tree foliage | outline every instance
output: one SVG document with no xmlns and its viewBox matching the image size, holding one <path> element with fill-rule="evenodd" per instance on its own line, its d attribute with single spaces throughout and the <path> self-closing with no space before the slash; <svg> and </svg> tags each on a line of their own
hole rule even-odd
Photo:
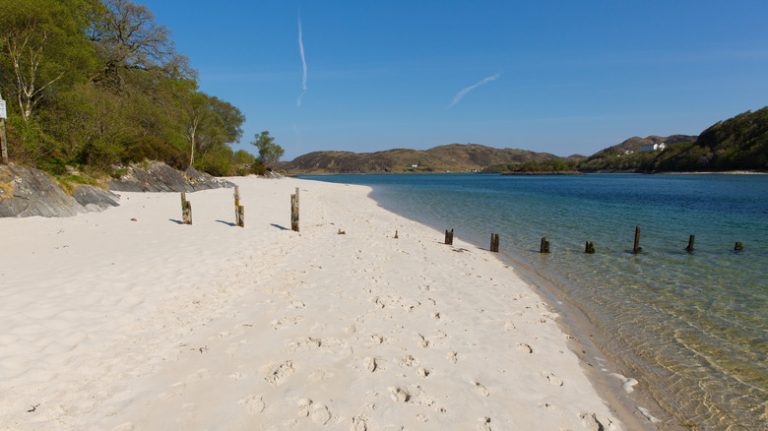
<svg viewBox="0 0 768 431">
<path fill-rule="evenodd" d="M 259 155 L 258 158 L 264 165 L 269 166 L 277 162 L 284 153 L 284 149 L 279 145 L 274 142 L 274 137 L 270 136 L 270 131 L 263 131 L 255 136 L 255 140 L 251 144 L 257 147 Z"/>
<path fill-rule="evenodd" d="M 256 158 L 247 153 L 234 153 L 229 145 L 241 139 L 244 116 L 235 106 L 201 91 L 185 57 L 177 52 L 167 30 L 155 21 L 151 11 L 128 0 L 0 0 L 0 93 L 8 101 L 8 134 L 11 159 L 55 171 L 67 165 L 84 166 L 106 173 L 116 165 L 148 159 L 159 160 L 181 169 L 191 166 L 222 175 L 242 174 L 244 165 L 250 170 Z"/>
</svg>

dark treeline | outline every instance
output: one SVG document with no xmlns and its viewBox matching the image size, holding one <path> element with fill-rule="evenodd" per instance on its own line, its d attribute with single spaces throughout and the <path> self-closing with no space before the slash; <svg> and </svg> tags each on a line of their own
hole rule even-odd
<svg viewBox="0 0 768 431">
<path fill-rule="evenodd" d="M 176 51 L 167 29 L 157 24 L 149 9 L 126 0 L 0 0 L 0 90 L 8 108 L 8 148 L 11 160 L 37 166 L 55 174 L 62 174 L 67 164 L 100 173 L 111 173 L 113 166 L 148 159 L 161 161 L 180 169 L 192 167 L 217 175 L 230 175 L 264 171 L 264 164 L 245 151 L 233 152 L 228 145 L 241 139 L 244 116 L 235 106 L 201 91 L 187 59 Z"/>
</svg>

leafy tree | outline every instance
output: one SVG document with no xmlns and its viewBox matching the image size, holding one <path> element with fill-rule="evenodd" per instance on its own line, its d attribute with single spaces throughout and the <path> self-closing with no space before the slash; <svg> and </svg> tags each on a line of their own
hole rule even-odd
<svg viewBox="0 0 768 431">
<path fill-rule="evenodd" d="M 284 149 L 279 145 L 274 142 L 274 137 L 270 136 L 269 131 L 264 131 L 254 137 L 256 138 L 251 144 L 257 147 L 259 154 L 259 159 L 263 164 L 268 166 L 273 164 L 278 161 L 280 157 L 284 154 Z"/>
<path fill-rule="evenodd" d="M 73 81 L 77 78 L 79 71 L 89 68 L 94 60 L 93 50 L 83 32 L 88 24 L 87 15 L 98 7 L 96 2 L 85 0 L 30 0 L 18 1 L 2 0 L 0 4 L 0 43 L 2 47 L 2 62 L 3 76 L 12 75 L 14 84 L 11 89 L 16 99 L 21 117 L 25 122 L 29 121 L 46 94 L 56 84 L 66 80 Z"/>
</svg>

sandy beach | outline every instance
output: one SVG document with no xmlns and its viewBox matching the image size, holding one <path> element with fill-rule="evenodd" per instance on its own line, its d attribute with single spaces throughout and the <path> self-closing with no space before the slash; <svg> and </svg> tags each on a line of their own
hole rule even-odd
<svg viewBox="0 0 768 431">
<path fill-rule="evenodd" d="M 0 219 L 0 430 L 306 430 L 627 430 L 594 388 L 551 308 L 503 262 L 490 253 L 457 239 L 452 247 L 441 244 L 442 233 L 382 209 L 368 195 L 370 188 L 290 179 L 269 180 L 252 177 L 231 179 L 240 185 L 246 228 L 235 228 L 231 188 L 191 193 L 194 225 L 182 226 L 178 193 L 121 193 L 121 207 L 61 219 Z M 290 232 L 289 195 L 298 186 L 301 191 L 301 233 Z"/>
</svg>

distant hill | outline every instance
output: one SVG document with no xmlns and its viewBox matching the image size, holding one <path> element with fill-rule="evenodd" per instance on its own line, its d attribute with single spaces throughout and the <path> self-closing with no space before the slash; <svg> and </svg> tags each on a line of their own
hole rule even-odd
<svg viewBox="0 0 768 431">
<path fill-rule="evenodd" d="M 650 168 L 656 171 L 713 171 L 736 170 L 768 170 L 768 106 L 754 112 L 746 112 L 724 121 L 719 122 L 702 132 L 695 143 L 674 147 L 672 151 L 661 153 Z"/>
<path fill-rule="evenodd" d="M 473 144 L 452 144 L 435 147 L 427 150 L 399 149 L 369 153 L 360 153 L 333 151 L 322 151 L 309 153 L 298 157 L 292 161 L 282 163 L 278 166 L 278 170 L 290 173 L 379 173 L 390 172 L 394 173 L 413 172 L 463 172 L 480 171 L 489 166 L 499 164 L 519 164 L 531 161 L 543 161 L 560 159 L 553 154 L 514 149 L 502 149 Z"/>
<path fill-rule="evenodd" d="M 578 170 L 589 172 L 600 171 L 630 171 L 647 170 L 659 154 L 670 151 L 675 147 L 682 144 L 690 144 L 696 141 L 697 136 L 686 135 L 658 136 L 653 135 L 644 138 L 638 137 L 632 137 L 618 144 L 599 151 L 585 160 L 578 164 Z M 664 144 L 664 150 L 645 150 L 648 146 Z"/>
<path fill-rule="evenodd" d="M 517 149 L 502 149 L 473 144 L 455 144 L 440 146 L 427 150 L 397 149 L 371 153 L 324 151 L 309 153 L 279 165 L 277 169 L 291 173 L 345 173 L 464 172 L 475 171 L 520 174 L 577 172 L 658 172 L 752 170 L 768 171 L 768 106 L 754 112 L 747 112 L 717 123 L 704 131 L 699 136 L 685 135 L 634 137 L 600 151 L 589 157 L 574 155 L 564 158 L 550 154 Z"/>
</svg>

